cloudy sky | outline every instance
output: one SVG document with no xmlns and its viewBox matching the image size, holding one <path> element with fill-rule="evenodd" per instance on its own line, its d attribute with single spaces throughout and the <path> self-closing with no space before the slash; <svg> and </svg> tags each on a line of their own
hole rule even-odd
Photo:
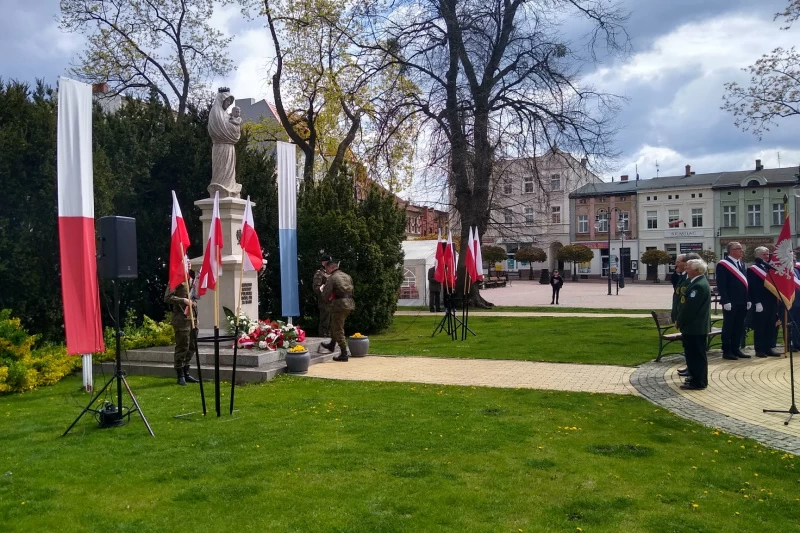
<svg viewBox="0 0 800 533">
<path fill-rule="evenodd" d="M 661 176 L 680 174 L 687 163 L 698 173 L 752 168 L 756 159 L 761 159 L 767 167 L 788 166 L 800 165 L 800 117 L 785 120 L 759 141 L 751 134 L 737 130 L 730 115 L 720 109 L 724 82 L 737 80 L 746 83 L 747 75 L 740 70 L 777 46 L 794 46 L 800 39 L 800 25 L 788 31 L 779 31 L 780 23 L 772 21 L 774 14 L 785 7 L 787 0 L 623 0 L 623 7 L 632 14 L 626 27 L 631 37 L 633 51 L 627 57 L 600 65 L 585 77 L 599 88 L 626 97 L 627 101 L 619 118 L 621 128 L 616 145 L 623 155 L 604 179 L 623 174 L 634 175 L 636 164 L 643 179 L 656 176 L 656 161 Z M 0 21 L 0 78 L 33 81 L 40 77 L 53 85 L 82 47 L 82 37 L 61 33 L 57 26 L 58 0 L 0 0 L 0 12 L 7 13 Z M 226 79 L 214 81 L 212 85 L 228 84 L 237 97 L 265 98 L 269 96 L 268 79 L 271 49 L 267 33 L 258 22 L 245 21 L 235 6 L 215 12 L 213 24 L 234 37 L 229 54 L 239 68 Z"/>
</svg>

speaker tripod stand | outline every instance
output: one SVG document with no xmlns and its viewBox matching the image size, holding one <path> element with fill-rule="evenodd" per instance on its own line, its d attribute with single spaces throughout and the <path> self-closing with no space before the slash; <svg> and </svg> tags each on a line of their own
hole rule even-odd
<svg viewBox="0 0 800 533">
<path fill-rule="evenodd" d="M 100 428 L 115 427 L 120 426 L 126 423 L 126 418 L 130 421 L 130 416 L 135 413 L 139 413 L 147 430 L 151 436 L 155 436 L 150 425 L 128 383 L 122 370 L 120 357 L 121 349 L 121 339 L 119 311 L 119 293 L 118 280 L 114 280 L 115 329 L 116 339 L 115 371 L 113 375 L 100 390 L 61 436 L 66 436 L 69 432 L 87 412 L 93 412 L 99 419 Z M 97 400 L 115 380 L 117 387 L 117 402 L 116 406 L 112 403 L 107 404 L 101 409 L 96 409 L 92 407 Z M 135 407 L 124 412 L 122 401 L 122 390 L 123 384 Z"/>
</svg>

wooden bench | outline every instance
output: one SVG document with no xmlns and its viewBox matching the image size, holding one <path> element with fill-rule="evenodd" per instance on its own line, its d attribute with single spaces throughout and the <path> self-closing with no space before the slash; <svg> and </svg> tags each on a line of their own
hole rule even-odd
<svg viewBox="0 0 800 533">
<path fill-rule="evenodd" d="M 492 280 L 487 278 L 481 282 L 481 289 L 486 289 L 500 287 L 506 287 L 506 281 L 502 279 L 498 279 Z"/>
<path fill-rule="evenodd" d="M 657 326 L 659 338 L 659 348 L 656 362 L 660 361 L 664 355 L 677 355 L 683 353 L 682 349 L 679 351 L 664 352 L 671 344 L 682 340 L 682 334 L 676 329 L 671 317 L 671 312 L 659 312 L 651 311 L 651 314 Z M 710 349 L 722 332 L 721 328 L 715 327 L 721 319 L 712 320 L 712 326 L 711 330 L 707 335 L 707 344 L 706 349 Z"/>
</svg>

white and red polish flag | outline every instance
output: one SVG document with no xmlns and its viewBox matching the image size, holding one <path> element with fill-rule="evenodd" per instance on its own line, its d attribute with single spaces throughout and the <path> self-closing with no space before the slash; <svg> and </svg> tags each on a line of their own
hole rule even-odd
<svg viewBox="0 0 800 533">
<path fill-rule="evenodd" d="M 477 226 L 474 229 L 473 237 L 474 239 L 472 243 L 475 260 L 476 279 L 473 281 L 479 281 L 483 280 L 483 264 L 481 246 Z"/>
<path fill-rule="evenodd" d="M 98 287 L 93 195 L 92 130 L 92 90 L 90 85 L 59 77 L 57 131 L 57 168 L 58 214 L 61 278 L 67 350 L 68 354 L 88 354 L 105 351 L 102 329 Z"/>
<path fill-rule="evenodd" d="M 244 271 L 260 271 L 263 265 L 263 259 L 262 250 L 254 226 L 250 197 L 248 197 L 243 219 L 240 242 L 243 253 L 242 257 Z"/>
<path fill-rule="evenodd" d="M 186 255 L 190 243 L 188 234 L 177 199 L 175 192 L 172 190 L 173 208 L 172 206 L 171 238 L 169 268 L 169 287 L 174 290 L 178 286 L 187 280 L 188 272 L 186 259 Z"/>
<path fill-rule="evenodd" d="M 461 247 L 466 249 L 465 264 L 466 272 L 470 279 L 473 283 L 477 281 L 477 272 L 473 248 L 473 230 L 470 226 L 466 247 Z"/>
<path fill-rule="evenodd" d="M 444 252 L 445 270 L 445 275 L 447 286 L 454 289 L 456 280 L 456 253 L 453 244 L 451 230 L 448 228 L 448 235 L 447 244 Z"/>
<path fill-rule="evenodd" d="M 444 250 L 446 243 L 442 241 L 441 230 L 439 230 L 437 241 L 435 256 L 436 264 L 434 274 L 434 280 L 440 283 L 444 283 L 445 275 Z"/>
<path fill-rule="evenodd" d="M 217 190 L 214 200 L 212 218 L 210 226 L 208 239 L 200 272 L 197 292 L 199 296 L 205 295 L 208 290 L 216 290 L 217 281 L 222 271 L 219 259 L 221 257 L 223 245 L 223 239 L 221 222 L 219 214 L 219 193 Z"/>
</svg>

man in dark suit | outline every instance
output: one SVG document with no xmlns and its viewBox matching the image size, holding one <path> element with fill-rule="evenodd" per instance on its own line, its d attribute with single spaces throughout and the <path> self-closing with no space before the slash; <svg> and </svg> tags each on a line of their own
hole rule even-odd
<svg viewBox="0 0 800 533">
<path fill-rule="evenodd" d="M 728 256 L 717 264 L 716 274 L 717 286 L 723 310 L 722 343 L 723 358 L 731 360 L 751 357 L 742 352 L 740 347 L 745 331 L 744 324 L 747 312 L 751 305 L 748 293 L 748 283 L 744 265 L 742 244 L 736 242 L 732 242 L 727 245 Z"/>
<path fill-rule="evenodd" d="M 437 312 L 441 311 L 441 300 L 440 296 L 442 288 L 441 282 L 435 280 L 435 266 L 432 266 L 428 271 L 429 306 L 430 312 Z"/>
<path fill-rule="evenodd" d="M 755 258 L 755 263 L 748 268 L 747 275 L 750 300 L 755 307 L 755 311 L 753 323 L 754 341 L 756 357 L 781 356 L 772 350 L 777 333 L 777 313 L 778 297 L 768 289 L 765 283 L 769 280 L 769 259 L 770 255 L 768 247 L 759 247 L 754 250 Z"/>
<path fill-rule="evenodd" d="M 680 308 L 676 326 L 680 330 L 689 374 L 686 381 L 680 388 L 687 390 L 701 390 L 706 388 L 708 384 L 708 369 L 706 352 L 707 342 L 707 336 L 711 329 L 710 314 L 711 290 L 705 275 L 707 268 L 706 263 L 701 259 L 694 259 L 687 262 L 688 280 L 685 293 L 681 297 Z"/>
</svg>

